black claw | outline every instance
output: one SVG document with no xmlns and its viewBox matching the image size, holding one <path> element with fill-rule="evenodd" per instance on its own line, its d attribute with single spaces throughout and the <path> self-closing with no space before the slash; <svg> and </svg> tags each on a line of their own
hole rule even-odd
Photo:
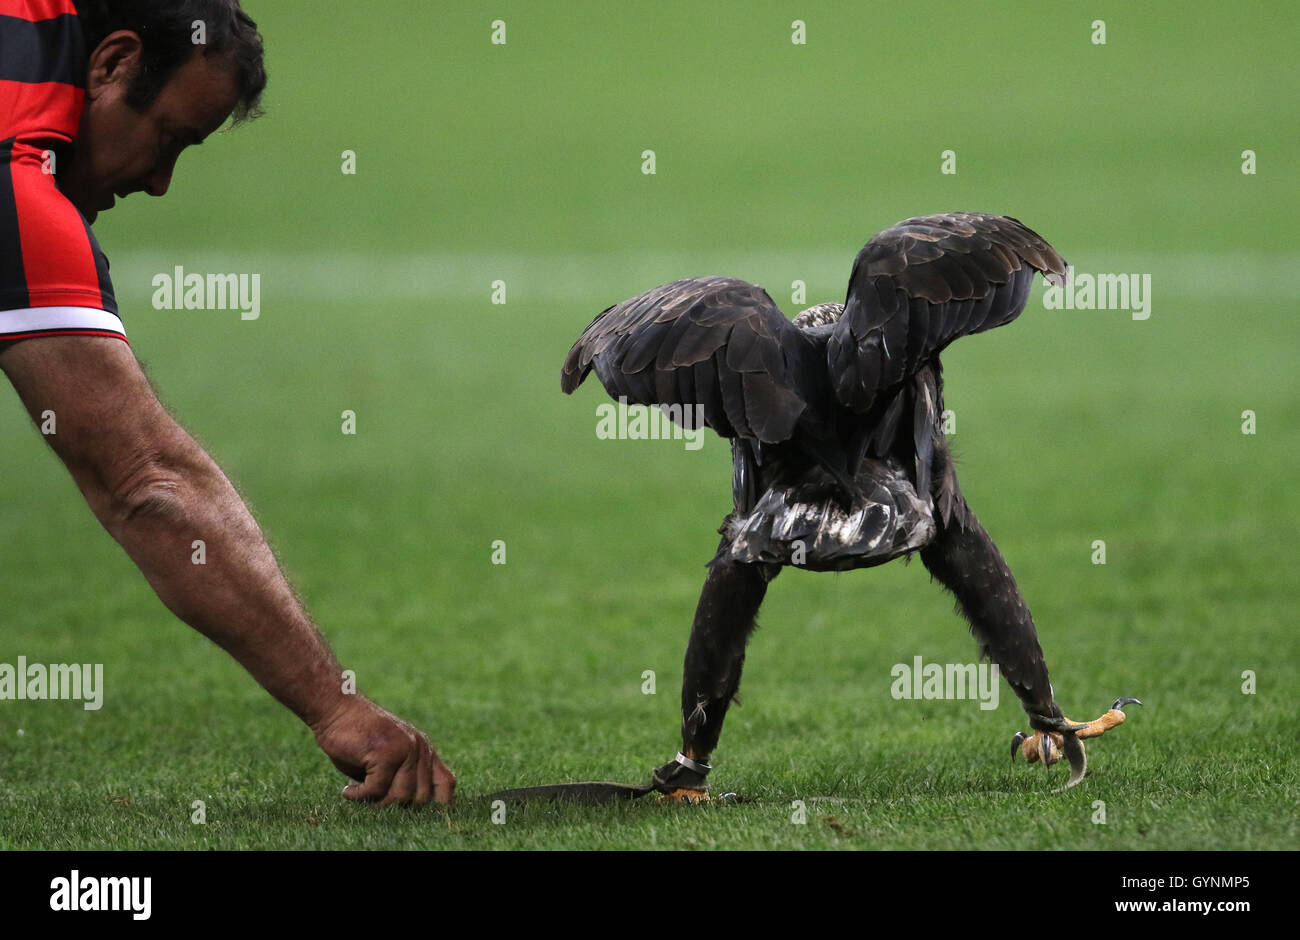
<svg viewBox="0 0 1300 940">
<path fill-rule="evenodd" d="M 1050 764 L 1050 759 L 1053 749 L 1053 740 L 1046 734 L 1040 735 L 1040 757 L 1045 767 Z"/>
<path fill-rule="evenodd" d="M 1011 746 L 1011 759 L 1013 763 L 1023 743 L 1029 736 L 1026 732 L 1021 731 L 1014 734 Z"/>
<path fill-rule="evenodd" d="M 1135 698 L 1127 697 L 1118 699 L 1112 707 L 1112 710 L 1122 710 L 1125 705 L 1131 704 L 1144 705 L 1141 701 Z"/>
<path fill-rule="evenodd" d="M 1087 771 L 1086 756 L 1083 743 L 1074 734 L 1064 736 L 1064 750 L 1071 769 L 1071 774 L 1064 787 L 1059 788 L 1063 791 L 1072 788 L 1082 781 Z"/>
</svg>

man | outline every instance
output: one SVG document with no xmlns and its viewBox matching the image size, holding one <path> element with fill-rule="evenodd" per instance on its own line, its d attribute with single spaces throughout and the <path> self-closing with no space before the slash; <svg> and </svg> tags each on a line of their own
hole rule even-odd
<svg viewBox="0 0 1300 940">
<path fill-rule="evenodd" d="M 310 727 L 320 748 L 355 782 L 342 791 L 351 800 L 420 805 L 451 801 L 456 781 L 420 732 L 358 694 L 345 694 L 340 666 L 284 578 L 253 517 L 221 470 L 159 403 L 125 340 L 105 259 L 88 225 L 117 199 L 138 192 L 166 194 L 179 154 L 225 124 L 255 116 L 266 80 L 257 25 L 231 0 L 77 0 L 0 0 L 0 364 L 34 419 L 53 411 L 58 432 L 47 437 L 105 529 L 120 543 L 170 610 L 230 653 L 275 697 Z M 191 543 L 200 537 L 206 544 L 206 565 L 191 564 Z"/>
</svg>

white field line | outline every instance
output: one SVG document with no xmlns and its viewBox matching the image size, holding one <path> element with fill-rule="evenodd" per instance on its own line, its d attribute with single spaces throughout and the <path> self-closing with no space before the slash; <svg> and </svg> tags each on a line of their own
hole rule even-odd
<svg viewBox="0 0 1300 940">
<path fill-rule="evenodd" d="M 738 277 L 766 287 L 777 303 L 791 313 L 791 281 L 802 280 L 807 286 L 807 305 L 829 300 L 842 301 L 855 251 L 719 253 L 713 252 L 646 254 L 629 253 L 546 255 L 435 250 L 408 254 L 300 252 L 246 254 L 198 249 L 165 253 L 110 253 L 112 279 L 121 302 L 148 305 L 154 276 L 181 266 L 187 274 L 259 273 L 265 298 L 353 303 L 371 300 L 416 301 L 438 298 L 489 298 L 494 280 L 506 281 L 510 305 L 531 300 L 573 302 L 596 311 L 651 287 L 683 277 L 718 274 Z M 1155 303 L 1169 297 L 1238 300 L 1270 298 L 1300 300 L 1300 255 L 1229 253 L 1177 254 L 1126 253 L 1110 249 L 1093 253 L 1075 252 L 1068 257 L 1076 272 L 1151 274 Z"/>
</svg>

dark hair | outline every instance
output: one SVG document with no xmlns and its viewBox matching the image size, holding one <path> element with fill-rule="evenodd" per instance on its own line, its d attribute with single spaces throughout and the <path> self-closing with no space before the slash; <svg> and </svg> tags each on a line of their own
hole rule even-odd
<svg viewBox="0 0 1300 940">
<path fill-rule="evenodd" d="M 141 110 L 150 106 L 176 71 L 200 48 L 206 54 L 224 56 L 233 70 L 240 99 L 233 113 L 234 125 L 260 116 L 260 100 L 267 81 L 262 38 L 255 23 L 241 8 L 238 0 L 175 0 L 165 3 L 154 0 L 74 0 L 82 22 L 88 51 L 94 49 L 107 35 L 119 30 L 129 30 L 140 36 L 143 45 L 140 66 L 127 91 L 126 103 Z M 201 48 L 192 41 L 195 20 L 203 22 L 206 42 Z"/>
</svg>

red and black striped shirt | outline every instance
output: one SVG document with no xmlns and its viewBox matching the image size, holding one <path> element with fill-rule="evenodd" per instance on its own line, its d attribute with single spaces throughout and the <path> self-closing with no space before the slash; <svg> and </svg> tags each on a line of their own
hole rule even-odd
<svg viewBox="0 0 1300 940">
<path fill-rule="evenodd" d="M 125 336 L 121 327 L 106 259 L 84 217 L 59 190 L 56 182 L 57 162 L 77 136 L 83 108 L 88 57 L 82 26 L 73 0 L 0 0 L 0 341 L 36 335 L 77 334 Z"/>
</svg>

